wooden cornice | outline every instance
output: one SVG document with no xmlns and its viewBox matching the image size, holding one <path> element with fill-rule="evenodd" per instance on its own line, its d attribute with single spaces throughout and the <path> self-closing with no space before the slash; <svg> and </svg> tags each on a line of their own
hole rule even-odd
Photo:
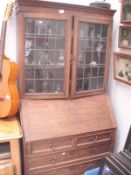
<svg viewBox="0 0 131 175">
<path fill-rule="evenodd" d="M 88 6 L 81 5 L 77 5 L 64 3 L 48 2 L 49 1 L 32 0 L 16 0 L 16 5 L 17 13 L 20 12 L 24 12 L 24 8 L 19 8 L 23 6 L 37 7 L 35 6 L 39 7 L 52 8 L 57 9 L 61 8 L 65 9 L 78 11 L 78 10 L 84 12 L 95 13 L 93 12 L 97 13 L 109 15 L 113 16 L 116 11 L 114 10 L 107 9 Z"/>
</svg>

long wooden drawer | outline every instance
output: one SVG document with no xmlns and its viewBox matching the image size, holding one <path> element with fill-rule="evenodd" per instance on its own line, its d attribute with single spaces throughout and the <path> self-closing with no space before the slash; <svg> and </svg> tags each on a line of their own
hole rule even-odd
<svg viewBox="0 0 131 175">
<path fill-rule="evenodd" d="M 43 167 L 50 166 L 62 163 L 73 160 L 78 159 L 94 156 L 95 156 L 102 153 L 110 152 L 111 143 L 110 142 L 106 142 L 104 143 L 100 143 L 96 145 L 92 145 L 85 147 L 80 147 L 76 149 L 71 150 L 67 150 L 63 151 L 55 152 L 48 154 L 42 154 L 29 156 L 27 159 L 28 159 L 28 168 L 31 169 L 37 167 Z"/>
<path fill-rule="evenodd" d="M 112 137 L 111 132 L 112 131 L 109 131 L 100 133 L 96 134 L 88 135 L 85 134 L 77 137 L 77 146 L 88 145 L 89 144 L 98 142 L 107 141 L 111 140 L 111 135 Z"/>
<path fill-rule="evenodd" d="M 71 137 L 66 137 L 68 138 L 63 138 L 54 140 L 42 141 L 41 141 L 34 142 L 27 144 L 26 148 L 27 147 L 26 152 L 27 154 L 31 154 L 46 153 L 52 151 L 59 150 L 67 148 L 71 148 L 73 146 L 74 142 L 73 138 Z"/>
<path fill-rule="evenodd" d="M 83 175 L 83 174 L 86 170 L 91 168 L 100 166 L 101 162 L 100 160 L 98 161 L 91 161 L 77 164 L 72 166 L 68 166 L 66 167 L 54 169 L 55 170 L 46 171 L 38 169 L 36 171 L 35 169 L 32 171 L 28 171 L 28 175 L 39 175 L 37 174 L 42 175 Z"/>
</svg>

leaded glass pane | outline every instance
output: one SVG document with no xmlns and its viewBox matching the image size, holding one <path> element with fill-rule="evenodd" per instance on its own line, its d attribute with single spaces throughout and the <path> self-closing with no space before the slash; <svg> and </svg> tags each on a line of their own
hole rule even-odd
<svg viewBox="0 0 131 175">
<path fill-rule="evenodd" d="M 82 22 L 79 23 L 78 42 L 78 55 L 77 74 L 77 78 L 76 91 L 86 91 L 91 90 L 102 89 L 103 87 L 104 76 L 105 64 L 106 55 L 107 33 L 108 29 L 107 25 L 97 24 Z"/>
<path fill-rule="evenodd" d="M 65 51 L 66 29 L 66 21 L 62 20 L 58 20 L 38 19 L 31 19 L 27 18 L 26 20 L 25 18 L 26 37 L 25 42 L 25 92 L 28 93 L 63 93 L 64 91 L 64 75 L 65 69 L 64 71 L 65 61 Z"/>
</svg>

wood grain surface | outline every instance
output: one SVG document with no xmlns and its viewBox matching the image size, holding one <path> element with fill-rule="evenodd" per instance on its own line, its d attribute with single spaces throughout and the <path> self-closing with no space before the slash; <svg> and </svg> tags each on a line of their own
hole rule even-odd
<svg viewBox="0 0 131 175">
<path fill-rule="evenodd" d="M 87 132 L 100 131 L 106 129 L 116 128 L 115 127 L 115 123 L 112 116 L 111 107 L 108 100 L 107 96 L 103 94 L 103 95 L 94 96 L 82 98 L 71 100 L 38 100 L 34 101 L 30 100 L 22 100 L 21 105 L 21 118 L 24 131 L 25 135 L 25 140 L 27 141 L 45 139 L 63 136 L 73 135 Z"/>
<path fill-rule="evenodd" d="M 22 136 L 22 134 L 20 126 L 18 120 L 17 121 L 16 117 L 11 117 L 13 118 L 1 119 L 0 120 L 0 141 L 8 140 L 12 139 L 21 138 Z"/>
</svg>

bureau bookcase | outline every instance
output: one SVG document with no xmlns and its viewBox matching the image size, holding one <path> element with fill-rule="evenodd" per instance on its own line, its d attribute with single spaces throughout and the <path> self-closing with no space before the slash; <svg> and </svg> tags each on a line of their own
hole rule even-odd
<svg viewBox="0 0 131 175">
<path fill-rule="evenodd" d="M 109 98 L 107 92 L 107 87 L 111 48 L 112 38 L 112 25 L 114 10 L 95 8 L 96 7 L 83 6 L 60 3 L 56 3 L 44 1 L 28 0 L 16 0 L 16 7 L 17 31 L 17 57 L 20 68 L 19 77 L 19 88 L 21 99 L 20 117 L 24 136 L 23 141 L 24 153 L 25 175 L 82 175 L 86 169 L 100 165 L 103 157 L 111 153 L 113 149 L 116 127 Z"/>
</svg>

